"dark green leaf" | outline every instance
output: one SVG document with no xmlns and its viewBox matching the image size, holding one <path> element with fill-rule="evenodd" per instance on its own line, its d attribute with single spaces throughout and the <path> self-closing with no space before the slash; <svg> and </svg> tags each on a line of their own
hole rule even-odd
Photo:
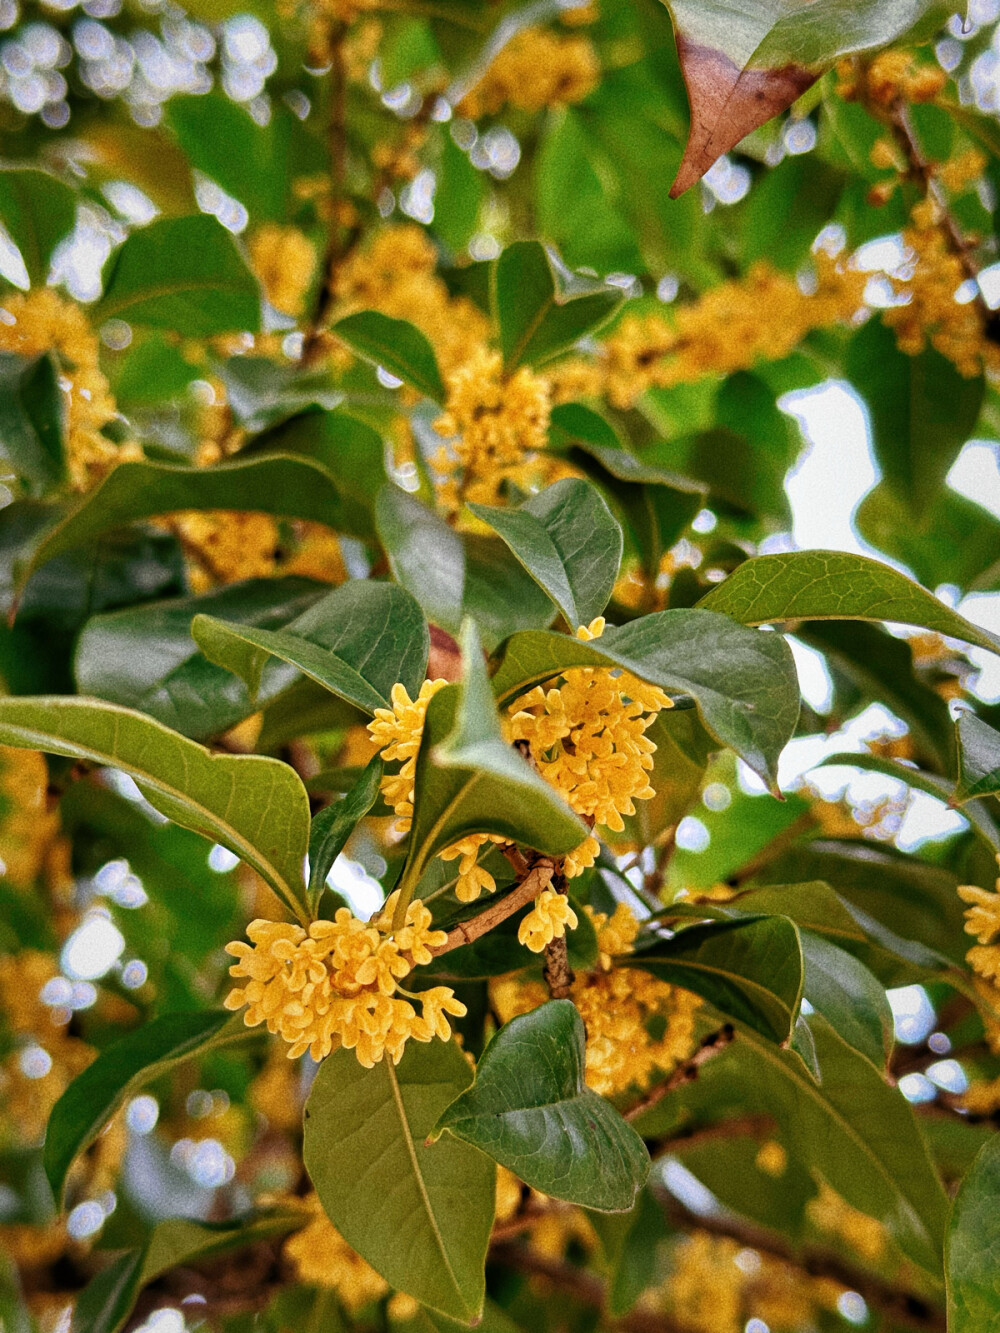
<svg viewBox="0 0 1000 1333">
<path fill-rule="evenodd" d="M 425 1141 L 444 1109 L 472 1082 L 472 1072 L 456 1044 L 435 1040 L 428 1044 L 409 1043 L 397 1067 L 388 1059 L 366 1071 L 351 1050 L 341 1049 L 322 1062 L 306 1106 L 303 1159 L 325 1210 L 347 1242 L 391 1284 L 434 1309 L 469 1323 L 481 1312 L 484 1298 L 484 1264 L 494 1212 L 494 1166 L 482 1153 L 457 1140 L 427 1146 Z"/>
<path fill-rule="evenodd" d="M 378 708 L 388 707 L 392 686 L 399 681 L 413 696 L 423 681 L 429 647 L 429 632 L 418 605 L 402 587 L 365 580 L 354 580 L 331 591 L 280 630 L 255 629 L 203 615 L 195 616 L 190 633 L 209 660 L 234 672 L 245 682 L 252 698 L 257 697 L 264 668 L 270 656 L 288 663 L 334 694 L 370 714 Z"/>
<path fill-rule="evenodd" d="M 430 621 L 455 635 L 460 629 L 465 581 L 465 557 L 461 539 L 452 528 L 413 496 L 391 483 L 379 493 L 376 503 L 376 521 L 379 537 L 385 549 L 395 578 L 416 598 Z"/>
<path fill-rule="evenodd" d="M 804 997 L 828 1021 L 847 1044 L 867 1057 L 880 1071 L 885 1069 L 893 1044 L 893 1016 L 884 988 L 862 962 L 824 937 L 803 930 L 801 938 L 805 967 Z"/>
<path fill-rule="evenodd" d="M 997 1333 L 1000 1328 L 1000 1217 L 996 1201 L 1000 1194 L 1000 1140 L 994 1134 L 980 1151 L 962 1183 L 953 1205 L 947 1240 L 946 1271 L 948 1294 L 948 1333 Z"/>
<path fill-rule="evenodd" d="M 958 742 L 958 777 L 952 800 L 954 804 L 962 804 L 977 797 L 1000 794 L 1000 733 L 969 711 L 963 711 L 957 720 L 956 731 Z"/>
<path fill-rule="evenodd" d="M 187 337 L 204 337 L 232 331 L 257 331 L 260 326 L 260 290 L 231 236 L 212 216 L 198 215 L 160 219 L 132 233 L 111 260 L 105 278 L 104 295 L 91 314 L 98 323 L 112 318 L 177 331 Z"/>
<path fill-rule="evenodd" d="M 205 1012 L 169 1014 L 156 1018 L 114 1042 L 71 1082 L 50 1112 L 42 1161 L 56 1201 L 61 1205 L 67 1176 L 76 1157 L 92 1143 L 127 1097 L 183 1061 L 247 1034 L 241 1019 L 223 1010 L 210 1010 Z"/>
<path fill-rule="evenodd" d="M 470 503 L 471 511 L 497 531 L 517 558 L 553 600 L 571 628 L 589 623 L 605 609 L 617 579 L 622 555 L 622 532 L 599 493 L 584 480 L 566 479 L 549 486 L 516 508 L 494 508 Z"/>
<path fill-rule="evenodd" d="M 0 462 L 8 464 L 14 475 L 22 480 L 30 494 L 41 495 L 50 487 L 62 481 L 65 473 L 63 450 L 64 404 L 57 380 L 58 369 L 49 355 L 32 359 L 0 354 Z"/>
<path fill-rule="evenodd" d="M 521 364 L 538 364 L 550 360 L 611 318 L 624 299 L 622 291 L 596 281 L 581 278 L 555 263 L 540 243 L 532 241 L 519 241 L 508 246 L 496 262 L 493 280 L 494 305 L 506 370 L 512 371 Z"/>
<path fill-rule="evenodd" d="M 690 927 L 676 933 L 671 939 L 657 941 L 652 947 L 620 959 L 620 963 L 646 971 L 659 978 L 699 994 L 723 1014 L 779 1044 L 790 1042 L 803 992 L 804 968 L 802 944 L 797 928 L 789 919 L 773 916 L 738 922 L 722 922 Z"/>
<path fill-rule="evenodd" d="M 308 797 L 299 777 L 290 766 L 264 756 L 212 754 L 188 739 L 137 712 L 83 697 L 0 698 L 0 743 L 108 765 L 128 773 L 154 807 L 179 824 L 222 844 L 261 874 L 292 913 L 305 915 L 303 865 L 308 843 L 309 814 Z"/>
<path fill-rule="evenodd" d="M 323 891 L 328 874 L 358 822 L 368 813 L 378 797 L 383 769 L 382 760 L 375 756 L 368 764 L 357 781 L 342 798 L 321 810 L 313 819 L 310 832 L 309 855 L 310 866 L 309 895 L 311 905 L 316 906 Z"/>
<path fill-rule="evenodd" d="M 1000 639 L 970 623 L 931 594 L 891 567 L 864 556 L 830 551 L 813 550 L 760 556 L 743 562 L 730 576 L 702 599 L 700 607 L 725 613 L 746 624 L 757 625 L 788 620 L 854 619 L 886 621 L 920 626 L 996 652 L 1000 651 Z"/>
<path fill-rule="evenodd" d="M 52 255 L 56 245 L 72 231 L 76 220 L 77 191 L 46 171 L 32 168 L 2 168 L 0 172 L 0 220 L 21 252 L 32 286 L 44 286 L 48 277 Z"/>
<path fill-rule="evenodd" d="M 411 385 L 433 401 L 443 404 L 445 391 L 434 351 L 424 335 L 412 324 L 404 320 L 394 319 L 372 309 L 345 317 L 332 326 L 332 331 L 358 355 L 382 367 L 397 378 Z"/>
<path fill-rule="evenodd" d="M 727 617 L 696 610 L 662 611 L 607 630 L 597 641 L 585 642 L 547 631 L 528 631 L 512 635 L 498 650 L 493 686 L 499 701 L 505 704 L 524 690 L 573 666 L 617 666 L 670 692 L 691 694 L 710 733 L 737 753 L 775 789 L 777 758 L 795 728 L 799 703 L 798 681 L 788 645 L 779 635 L 749 631 Z"/>
<path fill-rule="evenodd" d="M 643 1141 L 608 1102 L 586 1087 L 584 1076 L 586 1038 L 582 1019 L 571 1000 L 554 1000 L 505 1024 L 492 1039 L 479 1061 L 474 1085 L 451 1104 L 437 1122 L 436 1133 L 446 1130 L 495 1159 L 532 1187 L 552 1197 L 603 1211 L 625 1211 L 631 1207 L 649 1172 L 649 1158 Z"/>
</svg>

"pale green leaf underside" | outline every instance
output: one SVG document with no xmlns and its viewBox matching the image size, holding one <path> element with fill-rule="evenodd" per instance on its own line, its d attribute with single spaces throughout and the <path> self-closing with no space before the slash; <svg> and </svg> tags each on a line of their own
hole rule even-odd
<svg viewBox="0 0 1000 1333">
<path fill-rule="evenodd" d="M 1000 1194 L 1000 1138 L 993 1136 L 980 1151 L 961 1185 L 953 1205 L 947 1242 L 946 1275 L 948 1294 L 948 1333 L 1000 1333 L 1000 1211 L 996 1205 Z"/>
</svg>

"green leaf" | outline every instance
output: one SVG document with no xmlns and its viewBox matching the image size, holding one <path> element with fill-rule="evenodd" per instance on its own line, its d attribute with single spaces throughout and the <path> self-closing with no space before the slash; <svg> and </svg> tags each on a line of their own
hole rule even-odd
<svg viewBox="0 0 1000 1333">
<path fill-rule="evenodd" d="M 213 590 L 204 594 L 158 601 L 96 616 L 88 620 L 79 636 L 74 657 L 74 673 L 79 692 L 139 710 L 197 740 L 217 736 L 256 711 L 245 685 L 227 670 L 210 662 L 199 652 L 191 634 L 192 617 L 206 613 L 266 628 L 283 625 L 321 597 L 321 587 L 306 580 L 289 577 L 253 580 Z M 256 704 L 268 702 L 298 679 L 295 669 L 274 661 L 265 671 Z"/>
<path fill-rule="evenodd" d="M 888 1223 L 905 1254 L 933 1274 L 939 1273 L 947 1202 L 910 1107 L 900 1090 L 885 1083 L 869 1060 L 846 1045 L 823 1018 L 814 1014 L 808 1021 L 823 1078 L 815 1082 L 798 1057 L 748 1033 L 742 1038 L 753 1046 L 748 1073 L 755 1083 L 752 1099 L 777 1118 L 796 1156 L 810 1165 L 853 1206 Z"/>
<path fill-rule="evenodd" d="M 949 359 L 930 345 L 915 356 L 903 352 L 897 347 L 895 331 L 873 318 L 855 335 L 848 350 L 845 368 L 849 379 L 865 398 L 870 416 L 873 451 L 888 487 L 905 505 L 908 519 L 922 520 L 941 491 L 952 463 L 975 429 L 985 391 L 984 378 L 963 376 Z"/>
<path fill-rule="evenodd" d="M 391 1333 L 461 1333 L 469 1325 L 422 1306 L 415 1314 L 404 1320 L 394 1317 L 389 1311 Z M 481 1322 L 476 1325 L 477 1333 L 522 1333 L 521 1326 L 517 1324 L 497 1305 L 487 1298 Z"/>
<path fill-rule="evenodd" d="M 618 960 L 621 965 L 631 966 L 700 995 L 726 1016 L 758 1032 L 769 1041 L 787 1044 L 791 1039 L 803 993 L 804 967 L 802 943 L 796 926 L 786 918 L 773 916 L 736 922 L 722 922 L 690 927 L 646 949 Z"/>
<path fill-rule="evenodd" d="M 204 468 L 142 461 L 120 463 L 70 510 L 46 529 L 25 554 L 18 578 L 21 589 L 34 570 L 57 555 L 90 542 L 111 529 L 143 519 L 184 510 L 244 510 L 306 519 L 336 527 L 342 503 L 337 487 L 325 469 L 308 460 L 292 456 L 274 455 L 235 461 Z"/>
<path fill-rule="evenodd" d="M 383 765 L 380 758 L 376 757 L 369 762 L 356 782 L 341 799 L 324 808 L 313 819 L 310 833 L 309 852 L 310 869 L 309 888 L 310 905 L 315 908 L 323 891 L 328 874 L 358 822 L 365 816 L 374 804 L 379 794 Z"/>
<path fill-rule="evenodd" d="M 484 1264 L 494 1212 L 494 1166 L 482 1153 L 456 1140 L 427 1146 L 426 1140 L 443 1111 L 472 1082 L 472 1072 L 457 1045 L 434 1040 L 426 1045 L 410 1041 L 398 1066 L 386 1059 L 369 1071 L 360 1066 L 353 1051 L 341 1049 L 322 1062 L 305 1110 L 303 1160 L 327 1215 L 351 1246 L 393 1286 L 434 1309 L 468 1323 L 479 1315 L 484 1301 Z"/>
<path fill-rule="evenodd" d="M 622 531 L 595 487 L 582 480 L 566 479 L 556 482 L 514 508 L 499 508 L 473 504 L 468 506 L 476 516 L 493 527 L 532 577 L 550 596 L 571 628 L 589 623 L 605 609 L 617 579 L 622 555 Z"/>
<path fill-rule="evenodd" d="M 947 1238 L 946 1269 L 949 1333 L 998 1333 L 1000 1329 L 1000 1217 L 996 1201 L 1000 1193 L 1000 1139 L 994 1134 L 978 1153 L 954 1200 Z"/>
<path fill-rule="evenodd" d="M 364 359 L 381 366 L 391 374 L 416 388 L 427 397 L 438 403 L 443 403 L 446 393 L 434 351 L 424 334 L 408 321 L 391 318 L 372 309 L 348 316 L 334 324 L 331 331 Z"/>
<path fill-rule="evenodd" d="M 159 219 L 131 233 L 109 262 L 102 299 L 91 313 L 96 324 L 114 318 L 179 332 L 186 337 L 204 337 L 235 331 L 256 332 L 260 326 L 260 290 L 231 235 L 212 217 L 205 215 Z"/>
<path fill-rule="evenodd" d="M 947 18 L 947 7 L 934 0 L 863 0 L 830 0 L 804 15 L 798 0 L 775 0 L 772 4 L 750 6 L 731 0 L 666 0 L 675 27 L 678 53 L 691 104 L 691 129 L 684 157 L 669 195 L 674 199 L 703 176 L 713 163 L 757 128 L 786 109 L 841 57 L 876 50 L 893 42 L 917 27 L 928 36 Z"/>
<path fill-rule="evenodd" d="M 646 575 L 655 579 L 663 556 L 677 541 L 704 504 L 706 490 L 700 483 L 640 460 L 625 449 L 611 425 L 596 412 L 578 402 L 555 406 L 551 415 L 550 447 L 567 453 L 568 459 L 600 485 L 618 512 L 634 547 L 640 555 Z"/>
<path fill-rule="evenodd" d="M 233 624 L 203 614 L 193 618 L 191 634 L 209 660 L 236 673 L 245 682 L 252 698 L 258 695 L 263 669 L 270 656 L 296 667 L 321 686 L 371 715 L 378 708 L 388 707 L 392 686 L 400 681 L 413 696 L 423 681 L 429 647 L 429 631 L 417 604 L 405 590 L 394 585 L 356 579 L 328 593 L 281 630 L 268 630 Z"/>
<path fill-rule="evenodd" d="M 72 231 L 75 224 L 78 194 L 74 189 L 46 171 L 33 168 L 2 168 L 0 172 L 0 221 L 20 251 L 32 286 L 42 287 L 47 280 L 53 252 L 58 243 Z"/>
<path fill-rule="evenodd" d="M 241 1018 L 222 1009 L 203 1012 L 167 1014 L 152 1020 L 114 1042 L 99 1054 L 96 1060 L 71 1082 L 54 1106 L 48 1122 L 43 1153 L 43 1167 L 58 1204 L 61 1208 L 66 1180 L 74 1161 L 96 1138 L 127 1097 L 187 1059 L 248 1035 Z"/>
<path fill-rule="evenodd" d="M 892 1011 L 884 988 L 864 963 L 822 936 L 802 930 L 801 940 L 805 966 L 804 997 L 828 1021 L 847 1044 L 868 1058 L 878 1070 L 885 1070 L 892 1048 L 894 1031 Z"/>
<path fill-rule="evenodd" d="M 117 1333 L 126 1323 L 143 1288 L 173 1269 L 281 1237 L 305 1224 L 308 1218 L 302 1209 L 260 1211 L 225 1222 L 210 1223 L 184 1218 L 168 1218 L 154 1226 L 143 1248 L 124 1252 L 94 1278 L 80 1294 L 75 1307 L 72 1326 L 75 1333 Z"/>
<path fill-rule="evenodd" d="M 65 472 L 63 451 L 64 401 L 58 386 L 58 370 L 52 358 L 48 355 L 30 359 L 0 353 L 0 462 L 8 464 L 14 475 L 22 480 L 29 494 L 40 495 L 64 479 Z"/>
<path fill-rule="evenodd" d="M 461 685 L 442 688 L 430 701 L 416 764 L 414 810 L 408 856 L 399 882 L 400 894 L 396 917 L 400 917 L 433 856 L 471 833 L 494 833 L 552 856 L 563 856 L 589 836 L 587 826 L 570 810 L 553 787 L 542 779 L 514 748 L 504 743 L 475 626 L 467 621 L 462 638 L 464 673 Z"/>
<path fill-rule="evenodd" d="M 631 1208 L 649 1173 L 649 1157 L 642 1139 L 606 1100 L 587 1088 L 584 1076 L 586 1036 L 582 1019 L 572 1000 L 554 1000 L 507 1022 L 492 1039 L 478 1062 L 474 1086 L 452 1103 L 436 1123 L 435 1135 L 445 1130 L 495 1159 L 532 1187 L 552 1197 L 601 1211 L 622 1212 Z"/>
<path fill-rule="evenodd" d="M 519 241 L 507 247 L 496 261 L 493 277 L 493 301 L 505 367 L 509 373 L 522 364 L 535 365 L 550 360 L 608 321 L 625 299 L 622 291 L 591 279 L 583 279 L 557 263 L 539 242 Z"/>
<path fill-rule="evenodd" d="M 951 803 L 958 805 L 978 797 L 1000 795 L 1000 733 L 976 716 L 973 712 L 966 710 L 959 715 L 955 726 L 958 743 L 958 777 Z M 968 817 L 969 811 L 963 811 Z"/>
<path fill-rule="evenodd" d="M 852 619 L 885 621 L 923 627 L 1000 653 L 1000 638 L 970 623 L 923 588 L 887 565 L 863 556 L 830 551 L 809 551 L 759 556 L 743 562 L 726 580 L 701 599 L 700 608 L 726 613 L 745 624 L 757 625 L 788 620 Z"/>
<path fill-rule="evenodd" d="M 506 703 L 526 689 L 573 666 L 617 666 L 669 692 L 689 694 L 694 698 L 706 727 L 719 742 L 732 748 L 775 789 L 777 757 L 794 730 L 799 708 L 798 682 L 789 647 L 780 635 L 750 631 L 724 616 L 697 609 L 658 612 L 605 631 L 599 639 L 586 642 L 545 630 L 516 633 L 497 649 L 493 688 L 499 702 Z"/>
<path fill-rule="evenodd" d="M 458 632 L 461 622 L 466 570 L 464 550 L 460 536 L 435 513 L 396 485 L 389 484 L 382 489 L 377 498 L 375 511 L 378 534 L 389 560 L 393 575 L 418 601 L 429 620 L 453 634 Z"/>
<path fill-rule="evenodd" d="M 300 917 L 306 916 L 303 865 L 308 843 L 309 800 L 299 777 L 290 766 L 265 756 L 212 754 L 197 744 L 137 712 L 94 700 L 74 696 L 0 698 L 0 743 L 116 767 L 130 776 L 153 806 L 173 821 L 225 846 L 252 867 L 270 884 L 287 908 Z"/>
<path fill-rule="evenodd" d="M 669 1228 L 663 1210 L 649 1189 L 643 1189 L 629 1214 L 614 1214 L 592 1213 L 589 1219 L 600 1237 L 610 1274 L 607 1295 L 607 1311 L 614 1317 L 625 1315 L 635 1304 L 644 1291 L 656 1282 L 658 1242 L 669 1235 Z"/>
</svg>

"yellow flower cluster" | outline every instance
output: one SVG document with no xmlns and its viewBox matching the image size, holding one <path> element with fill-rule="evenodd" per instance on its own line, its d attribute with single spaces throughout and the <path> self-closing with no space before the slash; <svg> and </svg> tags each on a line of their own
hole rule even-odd
<svg viewBox="0 0 1000 1333">
<path fill-rule="evenodd" d="M 498 113 L 505 105 L 527 112 L 536 112 L 546 107 L 569 105 L 584 100 L 600 81 L 600 65 L 592 43 L 585 36 L 558 34 L 538 28 L 527 28 L 516 34 L 497 55 L 474 88 L 460 101 L 457 110 L 460 115 L 473 119 Z"/>
<path fill-rule="evenodd" d="M 661 981 L 640 970 L 616 966 L 614 958 L 631 952 L 640 925 L 626 905 L 620 903 L 612 917 L 587 909 L 597 931 L 600 958 L 597 971 L 576 976 L 570 991 L 587 1031 L 586 1076 L 588 1085 L 602 1095 L 616 1095 L 632 1087 L 646 1088 L 657 1070 L 666 1071 L 690 1056 L 695 1042 L 695 1016 L 701 1004 L 699 997 Z M 549 998 L 543 983 L 508 975 L 491 983 L 491 999 L 502 1022 L 533 1009 Z"/>
<path fill-rule="evenodd" d="M 902 277 L 892 280 L 897 294 L 905 298 L 905 303 L 892 306 L 883 311 L 883 322 L 894 330 L 900 350 L 909 355 L 918 355 L 928 342 L 953 363 L 962 375 L 972 378 L 982 372 L 984 357 L 990 356 L 990 346 L 984 337 L 983 319 L 975 301 L 959 303 L 954 296 L 967 277 L 961 261 L 954 252 L 942 227 L 939 207 L 932 199 L 925 199 L 912 210 L 911 225 L 904 229 L 903 238 L 911 257 Z"/>
<path fill-rule="evenodd" d="M 965 930 L 979 942 L 967 952 L 966 959 L 977 974 L 996 985 L 1000 979 L 1000 945 L 995 942 L 1000 932 L 1000 880 L 998 878 L 995 891 L 990 892 L 971 885 L 959 887 L 957 891 L 961 899 L 969 905 L 965 912 L 966 921 Z"/>
<path fill-rule="evenodd" d="M 604 344 L 606 391 L 611 404 L 626 409 L 651 387 L 669 388 L 682 383 L 694 383 L 709 375 L 727 375 L 750 368 L 759 360 L 778 360 L 790 354 L 810 331 L 852 321 L 861 309 L 868 275 L 856 270 L 843 260 L 820 250 L 814 254 L 815 284 L 803 288 L 794 277 L 778 272 L 762 261 L 754 265 L 746 276 L 723 283 L 706 291 L 695 301 L 676 310 L 670 322 L 660 315 L 627 316 Z"/>
<path fill-rule="evenodd" d="M 25 950 L 17 954 L 0 956 L 0 1014 L 14 1041 L 13 1049 L 0 1062 L 0 1142 L 10 1133 L 20 1147 L 41 1143 L 51 1109 L 71 1080 L 91 1062 L 95 1054 L 92 1048 L 66 1032 L 70 1012 L 55 1010 L 41 1002 L 40 993 L 46 983 L 57 975 L 56 961 L 48 954 L 37 950 Z M 21 1058 L 26 1048 L 38 1045 L 52 1061 L 46 1073 L 36 1077 L 25 1071 Z"/>
<path fill-rule="evenodd" d="M 490 334 L 487 316 L 465 297 L 452 297 L 436 271 L 438 256 L 433 244 L 420 226 L 406 224 L 383 229 L 366 249 L 353 252 L 339 269 L 333 291 L 344 313 L 371 308 L 389 316 L 410 321 L 418 327 L 432 343 L 442 370 L 447 374 L 468 360 L 470 348 L 484 344 Z"/>
<path fill-rule="evenodd" d="M 397 894 L 392 894 L 379 915 L 370 922 L 360 921 L 346 908 L 339 909 L 333 921 L 313 921 L 307 931 L 298 925 L 255 919 L 246 930 L 252 945 L 237 940 L 226 947 L 237 960 L 229 975 L 248 979 L 246 986 L 232 989 L 224 1003 L 229 1010 L 247 1007 L 246 1026 L 264 1024 L 289 1043 L 288 1058 L 297 1058 L 307 1050 L 318 1061 L 342 1046 L 354 1050 L 361 1065 L 370 1069 L 388 1053 L 397 1064 L 409 1038 L 428 1043 L 435 1036 L 447 1041 L 452 1033 L 446 1015 L 462 1016 L 467 1012 L 448 987 L 435 987 L 409 997 L 423 1005 L 419 1017 L 412 1004 L 396 995 L 400 982 L 417 965 L 431 962 L 432 950 L 445 942 L 445 932 L 432 930 L 430 910 L 418 899 L 409 906 L 404 927 L 393 933 L 392 920 Z"/>
<path fill-rule="evenodd" d="M 817 1196 L 808 1202 L 807 1211 L 810 1220 L 819 1230 L 836 1235 L 868 1262 L 873 1263 L 883 1256 L 887 1243 L 887 1234 L 883 1223 L 854 1208 L 825 1182 L 821 1180 Z"/>
<path fill-rule="evenodd" d="M 383 775 L 381 786 L 382 797 L 395 811 L 397 832 L 404 833 L 410 830 L 413 811 L 415 768 L 428 706 L 431 699 L 448 681 L 442 679 L 424 681 L 415 700 L 411 700 L 405 687 L 400 683 L 394 685 L 391 694 L 392 709 L 377 709 L 367 730 L 385 761 L 392 763 L 402 761 L 402 765 L 396 773 Z M 489 842 L 503 842 L 502 837 L 473 833 L 439 853 L 443 861 L 460 860 L 455 895 L 461 903 L 474 902 L 483 891 L 492 893 L 496 887 L 494 878 L 477 863 L 480 849 Z"/>
<path fill-rule="evenodd" d="M 59 828 L 58 812 L 47 808 L 48 771 L 45 759 L 39 752 L 0 747 L 0 873 L 8 883 L 21 887 L 31 886 L 41 873 Z"/>
<path fill-rule="evenodd" d="M 547 382 L 527 367 L 520 367 L 511 377 L 504 377 L 501 353 L 478 346 L 466 362 L 447 376 L 447 396 L 444 413 L 433 424 L 438 434 L 452 440 L 437 453 L 432 463 L 446 478 L 438 488 L 439 500 L 453 513 L 467 500 L 485 504 L 499 503 L 505 481 L 525 487 L 530 483 L 533 455 L 547 446 L 550 406 Z"/>
<path fill-rule="evenodd" d="M 918 64 L 912 52 L 901 50 L 888 50 L 877 55 L 867 64 L 861 61 L 843 60 L 837 67 L 836 93 L 845 100 L 870 102 L 878 107 L 889 108 L 900 102 L 921 103 L 930 102 L 940 95 L 947 82 L 947 75 L 938 65 Z"/>
<path fill-rule="evenodd" d="M 103 429 L 116 416 L 116 404 L 100 367 L 98 341 L 82 309 L 50 289 L 40 288 L 5 296 L 0 314 L 0 352 L 32 357 L 52 352 L 59 362 L 60 386 L 67 399 L 66 463 L 71 483 L 76 490 L 87 490 L 120 460 L 142 456 L 136 444 L 118 445 L 103 434 Z"/>
<path fill-rule="evenodd" d="M 168 522 L 178 537 L 187 560 L 188 579 L 193 591 L 201 593 L 213 587 L 251 578 L 266 577 L 274 573 L 278 554 L 278 528 L 273 517 L 264 513 L 237 511 L 186 511 L 172 517 Z"/>
<path fill-rule="evenodd" d="M 256 230 L 249 240 L 249 252 L 252 269 L 263 287 L 267 299 L 274 308 L 287 315 L 297 317 L 302 314 L 315 271 L 317 255 L 314 245 L 305 234 L 296 227 L 267 223 Z"/>
<path fill-rule="evenodd" d="M 535 900 L 532 910 L 522 919 L 518 931 L 518 941 L 533 953 L 541 953 L 554 939 L 564 937 L 566 928 L 575 929 L 579 922 L 565 895 L 551 889 L 545 889 Z"/>
<path fill-rule="evenodd" d="M 509 706 L 511 740 L 525 743 L 538 772 L 560 792 L 572 809 L 586 820 L 618 832 L 624 829 L 623 817 L 635 814 L 634 800 L 649 799 L 655 794 L 648 779 L 656 746 L 644 733 L 659 710 L 673 706 L 665 692 L 624 672 L 617 674 L 606 668 L 571 668 L 563 674 L 561 685 L 536 686 Z M 572 878 L 594 863 L 600 847 L 596 838 L 591 836 L 565 859 L 565 874 Z M 577 630 L 577 637 L 586 641 L 602 635 L 605 625 L 603 617 Z"/>
<path fill-rule="evenodd" d="M 782 1260 L 746 1248 L 728 1237 L 717 1237 L 703 1231 L 695 1231 L 681 1239 L 673 1251 L 673 1271 L 663 1291 L 665 1303 L 680 1325 L 694 1333 L 741 1333 L 749 1320 L 759 1320 L 773 1329 L 804 1331 L 815 1327 L 817 1315 L 820 1309 L 834 1310 L 843 1288 L 832 1280 L 812 1278 Z"/>
</svg>

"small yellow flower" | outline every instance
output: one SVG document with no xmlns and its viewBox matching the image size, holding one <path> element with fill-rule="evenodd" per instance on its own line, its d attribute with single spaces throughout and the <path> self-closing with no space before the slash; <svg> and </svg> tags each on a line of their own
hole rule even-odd
<svg viewBox="0 0 1000 1333">
<path fill-rule="evenodd" d="M 566 928 L 575 929 L 578 924 L 578 919 L 566 896 L 550 889 L 545 889 L 536 899 L 532 910 L 522 919 L 518 931 L 518 941 L 533 952 L 540 953 L 555 939 L 564 937 Z"/>
</svg>

